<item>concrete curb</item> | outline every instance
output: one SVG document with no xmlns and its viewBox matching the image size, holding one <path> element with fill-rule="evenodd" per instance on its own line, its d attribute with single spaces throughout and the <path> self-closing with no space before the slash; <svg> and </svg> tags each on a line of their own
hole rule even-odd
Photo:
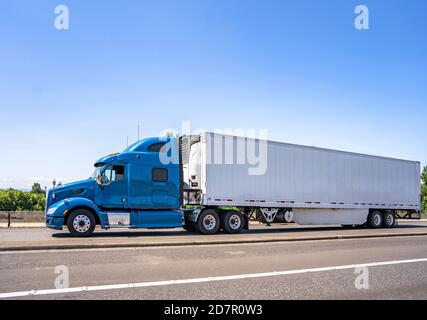
<svg viewBox="0 0 427 320">
<path fill-rule="evenodd" d="M 310 237 L 311 236 L 296 238 L 283 238 L 279 239 L 275 238 L 257 239 L 247 239 L 219 240 L 170 242 L 158 242 L 142 243 L 138 242 L 124 243 L 91 243 L 69 244 L 50 244 L 32 245 L 0 246 L 0 252 L 15 251 L 29 251 L 52 250 L 92 249 L 119 248 L 138 248 L 161 247 L 174 247 L 191 246 L 210 245 L 233 244 L 267 243 L 288 242 L 313 241 L 335 240 L 354 239 L 379 238 L 403 237 L 420 236 L 427 236 L 427 232 L 420 232 L 418 233 L 398 233 L 358 235 L 338 235 Z"/>
<path fill-rule="evenodd" d="M 10 228 L 8 228 L 7 223 L 8 222 L 0 222 L 0 229 L 4 229 L 23 228 L 45 228 L 45 223 L 43 222 L 12 222 Z M 427 219 L 420 219 L 416 220 L 412 219 L 399 219 L 398 222 L 403 222 L 407 223 L 409 222 L 416 223 L 420 223 L 427 222 Z M 249 224 L 257 225 L 261 225 L 257 222 L 252 222 Z"/>
<path fill-rule="evenodd" d="M 3 222 L 0 222 L 0 229 L 8 229 L 27 228 L 44 228 L 46 227 L 44 222 L 12 222 L 10 227 L 8 227 L 8 224 Z"/>
</svg>

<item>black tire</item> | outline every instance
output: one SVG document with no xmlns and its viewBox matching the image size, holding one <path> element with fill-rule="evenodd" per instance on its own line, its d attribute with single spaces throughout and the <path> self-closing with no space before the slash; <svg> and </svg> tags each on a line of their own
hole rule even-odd
<svg viewBox="0 0 427 320">
<path fill-rule="evenodd" d="M 367 223 L 369 228 L 377 229 L 382 227 L 383 221 L 383 217 L 380 211 L 374 211 L 369 214 Z"/>
<path fill-rule="evenodd" d="M 392 228 L 396 226 L 396 218 L 394 212 L 390 210 L 388 210 L 383 213 L 383 227 L 386 228 Z"/>
<path fill-rule="evenodd" d="M 196 223 L 196 228 L 198 232 L 205 235 L 209 235 L 217 233 L 220 227 L 220 219 L 218 214 L 215 210 L 211 209 L 204 209 L 200 214 Z"/>
<path fill-rule="evenodd" d="M 72 236 L 77 237 L 87 237 L 91 236 L 96 226 L 96 220 L 92 212 L 88 210 L 84 209 L 79 209 L 72 212 L 69 216 L 67 221 L 67 225 L 68 229 Z"/>
<path fill-rule="evenodd" d="M 183 229 L 189 232 L 193 232 L 195 231 L 195 227 L 193 223 L 189 221 L 186 220 L 184 226 L 183 224 Z"/>
<path fill-rule="evenodd" d="M 245 220 L 243 215 L 241 212 L 237 211 L 227 211 L 222 214 L 221 221 L 221 225 L 223 229 L 226 233 L 232 234 L 236 234 L 240 233 L 243 229 L 245 224 Z"/>
</svg>

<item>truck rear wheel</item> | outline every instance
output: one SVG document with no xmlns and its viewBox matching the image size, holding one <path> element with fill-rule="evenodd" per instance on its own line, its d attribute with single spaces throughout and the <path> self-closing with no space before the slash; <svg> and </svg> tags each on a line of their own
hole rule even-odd
<svg viewBox="0 0 427 320">
<path fill-rule="evenodd" d="M 204 209 L 200 214 L 196 223 L 197 231 L 205 235 L 209 235 L 217 233 L 220 227 L 220 219 L 218 214 L 215 210 L 211 209 Z"/>
<path fill-rule="evenodd" d="M 371 228 L 376 228 L 374 229 L 380 228 L 382 227 L 383 221 L 383 217 L 380 211 L 374 211 L 370 213 L 368 217 L 368 226 Z"/>
<path fill-rule="evenodd" d="M 193 223 L 189 221 L 185 221 L 185 224 L 183 225 L 183 229 L 190 232 L 194 232 L 195 230 L 194 224 Z"/>
<path fill-rule="evenodd" d="M 396 223 L 396 219 L 393 211 L 389 210 L 388 210 L 383 213 L 383 227 L 388 228 L 390 228 L 395 227 Z"/>
<path fill-rule="evenodd" d="M 228 211 L 224 213 L 223 214 L 221 218 L 221 224 L 225 232 L 232 234 L 237 234 L 241 232 L 244 226 L 245 221 L 243 215 L 238 211 Z"/>
<path fill-rule="evenodd" d="M 94 215 L 89 211 L 85 209 L 79 209 L 72 212 L 68 218 L 67 225 L 68 229 L 72 236 L 79 237 L 87 237 L 91 235 L 94 230 L 96 225 L 96 221 Z"/>
</svg>

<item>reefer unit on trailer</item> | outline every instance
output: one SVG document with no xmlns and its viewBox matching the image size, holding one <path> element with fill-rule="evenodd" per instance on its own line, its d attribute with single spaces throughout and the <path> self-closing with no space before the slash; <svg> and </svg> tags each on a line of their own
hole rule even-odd
<svg viewBox="0 0 427 320">
<path fill-rule="evenodd" d="M 258 208 L 267 222 L 272 222 L 278 213 L 292 213 L 296 222 L 303 224 L 328 224 L 361 225 L 369 222 L 373 225 L 394 224 L 398 209 L 411 213 L 420 210 L 420 163 L 417 162 L 299 145 L 210 133 L 206 133 L 198 136 L 187 137 L 181 146 L 183 157 L 183 167 L 186 203 L 210 207 L 230 206 L 244 209 Z"/>
</svg>

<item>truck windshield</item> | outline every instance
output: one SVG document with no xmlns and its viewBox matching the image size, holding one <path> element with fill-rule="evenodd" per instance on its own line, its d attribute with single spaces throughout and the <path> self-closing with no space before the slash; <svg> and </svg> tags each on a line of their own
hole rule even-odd
<svg viewBox="0 0 427 320">
<path fill-rule="evenodd" d="M 96 167 L 91 176 L 91 179 L 96 179 L 96 177 L 102 168 L 103 167 Z"/>
</svg>

